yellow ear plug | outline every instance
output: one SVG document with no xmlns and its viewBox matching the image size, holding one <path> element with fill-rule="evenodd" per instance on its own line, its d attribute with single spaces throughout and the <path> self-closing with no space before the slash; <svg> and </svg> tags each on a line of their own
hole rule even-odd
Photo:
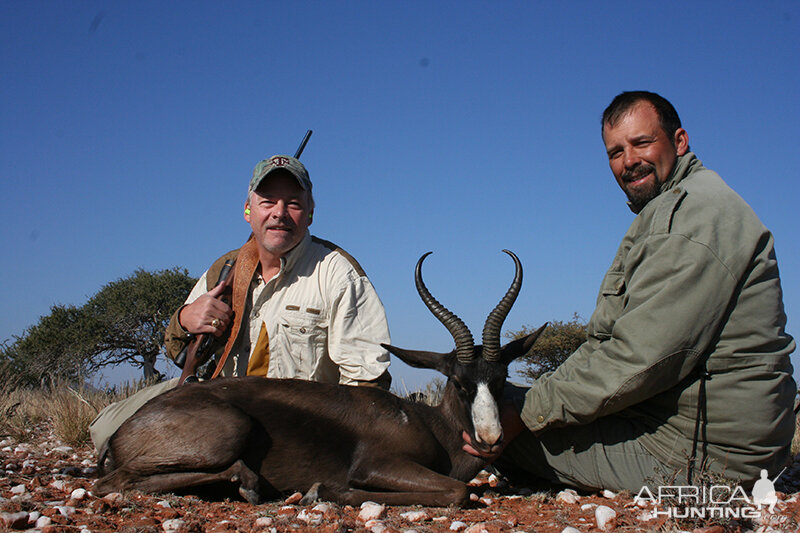
<svg viewBox="0 0 800 533">
<path fill-rule="evenodd" d="M 249 215 L 250 214 L 250 210 L 249 208 L 245 208 L 245 212 L 244 210 L 245 215 Z"/>
</svg>

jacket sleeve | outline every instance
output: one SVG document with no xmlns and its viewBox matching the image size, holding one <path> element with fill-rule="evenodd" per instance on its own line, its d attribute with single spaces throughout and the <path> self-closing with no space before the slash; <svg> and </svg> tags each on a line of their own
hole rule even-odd
<svg viewBox="0 0 800 533">
<path fill-rule="evenodd" d="M 174 312 L 166 329 L 165 334 L 165 347 L 167 356 L 174 361 L 179 353 L 184 349 L 191 339 L 192 335 L 183 329 L 178 319 L 180 311 L 187 305 L 195 301 L 201 295 L 207 292 L 207 283 L 206 279 L 207 273 L 204 273 L 193 288 L 183 305 Z"/>
<path fill-rule="evenodd" d="M 340 384 L 378 386 L 388 390 L 391 380 L 388 370 L 390 360 L 388 352 L 379 345 L 390 342 L 389 330 L 384 308 L 371 282 L 364 275 L 346 280 L 333 302 L 328 333 L 328 350 L 330 358 L 340 369 Z"/>
<path fill-rule="evenodd" d="M 521 415 L 528 428 L 535 431 L 558 426 L 586 424 L 600 417 L 614 413 L 673 387 L 690 374 L 707 351 L 713 346 L 737 286 L 737 279 L 707 246 L 679 234 L 658 234 L 645 237 L 641 243 L 635 243 L 624 257 L 617 258 L 603 281 L 596 309 L 589 324 L 589 339 L 555 371 L 540 378 L 527 393 Z"/>
</svg>

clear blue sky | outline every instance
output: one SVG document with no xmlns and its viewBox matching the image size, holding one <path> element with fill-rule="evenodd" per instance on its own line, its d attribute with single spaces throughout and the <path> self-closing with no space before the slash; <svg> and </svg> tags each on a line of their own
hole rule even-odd
<svg viewBox="0 0 800 533">
<path fill-rule="evenodd" d="M 800 5 L 796 2 L 524 2 L 512 1 L 72 2 L 5 1 L 0 4 L 0 216 L 3 259 L 0 341 L 21 333 L 56 303 L 81 305 L 104 284 L 136 270 L 182 266 L 198 277 L 219 254 L 242 244 L 249 232 L 241 211 L 254 163 L 276 153 L 292 153 L 308 128 L 315 132 L 302 158 L 312 176 L 317 204 L 312 232 L 344 247 L 362 263 L 386 306 L 394 345 L 448 351 L 453 340 L 421 303 L 413 287 L 412 271 L 418 256 L 431 249 L 424 275 L 436 298 L 460 315 L 479 338 L 484 318 L 506 290 L 514 270 L 502 247 L 516 251 L 525 266 L 524 290 L 506 322 L 506 329 L 591 313 L 599 284 L 632 217 L 611 175 L 599 133 L 601 110 L 622 90 L 645 89 L 661 93 L 676 105 L 697 155 L 745 198 L 775 234 L 791 334 L 800 335 L 800 235 L 798 231 L 800 108 Z M 394 363 L 395 383 L 415 387 L 436 375 Z"/>
</svg>

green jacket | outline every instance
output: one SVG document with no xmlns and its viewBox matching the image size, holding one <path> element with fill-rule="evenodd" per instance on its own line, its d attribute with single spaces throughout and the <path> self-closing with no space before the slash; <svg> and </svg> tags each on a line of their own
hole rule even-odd
<svg viewBox="0 0 800 533">
<path fill-rule="evenodd" d="M 603 281 L 594 312 L 588 324 L 588 340 L 555 371 L 539 379 L 527 393 L 521 417 L 534 433 L 554 427 L 585 424 L 608 415 L 625 417 L 641 431 L 640 442 L 663 463 L 677 469 L 686 467 L 697 420 L 700 372 L 704 364 L 711 376 L 705 383 L 706 398 L 701 407 L 698 459 L 711 459 L 711 468 L 733 479 L 754 481 L 764 467 L 775 477 L 787 459 L 795 425 L 792 409 L 796 390 L 789 356 L 796 344 L 784 330 L 786 320 L 772 236 L 748 205 L 713 172 L 705 168 L 691 151 L 678 160 L 660 195 L 646 205 L 631 224 Z"/>
</svg>

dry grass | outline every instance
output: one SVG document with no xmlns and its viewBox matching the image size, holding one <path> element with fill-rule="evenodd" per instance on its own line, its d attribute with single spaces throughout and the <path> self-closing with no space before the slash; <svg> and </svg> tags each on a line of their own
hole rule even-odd
<svg viewBox="0 0 800 533">
<path fill-rule="evenodd" d="M 446 382 L 443 378 L 435 377 L 430 382 L 426 383 L 423 387 L 413 391 L 409 390 L 405 383 L 401 383 L 400 386 L 391 391 L 394 394 L 401 397 L 425 403 L 432 406 L 438 405 L 442 399 Z"/>
<path fill-rule="evenodd" d="M 9 436 L 19 441 L 24 441 L 34 428 L 43 423 L 49 423 L 56 437 L 65 444 L 75 447 L 88 444 L 90 440 L 88 426 L 101 409 L 109 404 L 129 396 L 142 386 L 137 384 L 125 386 L 119 389 L 105 390 L 94 389 L 86 386 L 75 387 L 66 383 L 61 383 L 51 388 L 43 389 L 26 389 L 7 384 L 0 387 L 0 436 Z"/>
</svg>

